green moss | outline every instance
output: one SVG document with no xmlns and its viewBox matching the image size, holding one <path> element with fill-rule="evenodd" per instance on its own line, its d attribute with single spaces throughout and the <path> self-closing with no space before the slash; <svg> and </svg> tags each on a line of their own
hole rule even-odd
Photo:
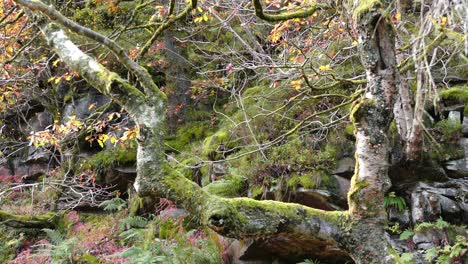
<svg viewBox="0 0 468 264">
<path fill-rule="evenodd" d="M 456 139 L 460 136 L 462 129 L 462 124 L 455 120 L 448 119 L 444 119 L 435 124 L 435 128 L 437 128 L 442 133 L 444 141 L 450 141 L 454 139 Z"/>
<path fill-rule="evenodd" d="M 354 8 L 353 13 L 353 19 L 357 21 L 358 20 L 362 18 L 365 14 L 369 12 L 373 9 L 380 7 L 382 4 L 380 0 L 362 0 L 357 2 L 360 4 Z"/>
<path fill-rule="evenodd" d="M 223 156 L 223 151 L 228 148 L 230 148 L 234 146 L 231 140 L 231 134 L 226 126 L 222 128 L 215 133 L 204 140 L 202 150 L 201 152 L 202 156 L 207 158 L 211 160 L 220 160 Z"/>
<path fill-rule="evenodd" d="M 350 114 L 350 118 L 352 122 L 356 125 L 369 110 L 370 109 L 375 107 L 375 101 L 371 99 L 364 98 L 360 100 L 353 104 Z"/>
<path fill-rule="evenodd" d="M 90 170 L 98 173 L 98 176 L 103 176 L 100 174 L 106 173 L 110 169 L 115 166 L 122 165 L 130 165 L 136 163 L 136 154 L 137 143 L 134 141 L 127 141 L 124 146 L 118 144 L 113 148 L 105 149 L 97 153 L 92 156 L 86 158 L 80 165 L 77 169 L 80 171 Z"/>
<path fill-rule="evenodd" d="M 354 125 L 350 124 L 351 125 L 346 125 L 345 129 L 345 133 L 348 135 L 354 135 L 355 129 Z"/>
<path fill-rule="evenodd" d="M 440 93 L 440 97 L 444 99 L 445 101 L 449 101 L 455 103 L 467 103 L 468 101 L 468 85 L 463 85 L 465 86 L 456 86 L 446 90 L 444 90 Z"/>
<path fill-rule="evenodd" d="M 222 180 L 213 182 L 202 188 L 206 191 L 211 194 L 220 196 L 225 197 L 236 197 L 241 196 L 246 188 L 246 178 L 238 176 L 231 175 L 227 176 Z"/>
<path fill-rule="evenodd" d="M 165 142 L 169 147 L 169 151 L 181 151 L 188 148 L 192 144 L 190 143 L 196 142 L 212 134 L 212 128 L 208 122 L 198 121 L 200 122 L 191 122 L 185 125 L 178 129 L 175 136 L 165 138 Z"/>
</svg>

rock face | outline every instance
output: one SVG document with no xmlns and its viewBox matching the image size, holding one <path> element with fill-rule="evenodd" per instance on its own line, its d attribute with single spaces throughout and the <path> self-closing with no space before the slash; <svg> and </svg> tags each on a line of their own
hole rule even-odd
<svg viewBox="0 0 468 264">
<path fill-rule="evenodd" d="M 440 217 L 456 224 L 464 223 L 468 222 L 468 211 L 466 210 L 468 207 L 468 179 L 454 179 L 444 183 L 423 183 L 421 182 L 415 185 L 411 192 L 411 215 L 414 223 L 435 221 Z"/>
<path fill-rule="evenodd" d="M 445 168 L 449 176 L 453 178 L 461 178 L 468 177 L 468 138 L 461 138 L 459 142 L 460 146 L 464 149 L 465 154 L 463 159 L 454 160 L 446 162 L 445 164 Z"/>
<path fill-rule="evenodd" d="M 329 245 L 322 241 L 309 239 L 305 239 L 302 243 L 296 243 L 297 239 L 292 239 L 288 238 L 288 234 L 283 234 L 283 236 L 273 239 L 261 239 L 250 242 L 249 245 L 243 251 L 239 258 L 240 261 L 235 263 L 244 263 L 248 264 L 255 263 L 279 263 L 277 264 L 296 263 L 300 262 L 306 259 L 314 259 L 322 262 L 319 263 L 337 264 L 348 263 L 354 263 L 347 253 L 340 249 Z"/>
<path fill-rule="evenodd" d="M 462 126 L 462 132 L 464 137 L 468 137 L 468 116 L 464 116 Z"/>
<path fill-rule="evenodd" d="M 344 157 L 337 162 L 337 167 L 332 172 L 332 174 L 339 175 L 344 177 L 350 179 L 354 173 L 355 163 L 356 165 L 355 159 L 350 157 Z"/>
<path fill-rule="evenodd" d="M 68 121 L 72 116 L 76 116 L 77 119 L 83 119 L 87 117 L 97 108 L 110 101 L 108 98 L 103 95 L 99 94 L 90 94 L 77 100 L 70 104 L 65 105 L 62 114 L 62 122 L 64 123 Z M 94 107 L 89 107 L 94 104 Z"/>
</svg>

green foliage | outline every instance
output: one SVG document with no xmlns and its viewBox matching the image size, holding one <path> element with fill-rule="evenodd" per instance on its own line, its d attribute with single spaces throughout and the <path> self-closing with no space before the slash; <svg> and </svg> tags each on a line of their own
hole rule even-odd
<svg viewBox="0 0 468 264">
<path fill-rule="evenodd" d="M 0 263 L 5 263 L 10 260 L 14 257 L 16 248 L 21 245 L 21 243 L 24 239 L 24 234 L 20 233 L 16 230 L 7 229 L 6 227 L 0 225 Z"/>
<path fill-rule="evenodd" d="M 428 222 L 419 223 L 413 230 L 408 230 L 408 229 L 401 233 L 400 240 L 407 240 L 417 233 L 438 231 L 439 235 L 448 238 L 440 245 L 427 250 L 424 257 L 430 263 L 442 264 L 459 263 L 455 260 L 460 260 L 460 257 L 465 255 L 468 251 L 468 241 L 466 237 L 458 234 L 460 233 L 465 234 L 466 230 L 464 226 L 460 227 L 452 225 L 440 218 L 436 222 L 432 223 Z M 414 263 L 412 262 L 400 262 L 403 263 Z M 404 253 L 401 257 L 402 260 Z"/>
<path fill-rule="evenodd" d="M 127 206 L 127 202 L 124 200 L 118 197 L 105 201 L 98 205 L 101 207 L 106 211 L 119 211 L 125 209 Z"/>
<path fill-rule="evenodd" d="M 467 254 L 468 250 L 468 239 L 463 236 L 457 236 L 455 244 L 451 245 L 440 246 L 429 249 L 426 253 L 425 258 L 429 262 L 439 264 L 447 264 L 456 263 L 455 260 L 461 260 L 461 258 Z"/>
<path fill-rule="evenodd" d="M 451 227 L 451 225 L 447 222 L 445 221 L 441 218 L 439 218 L 435 223 L 425 222 L 419 224 L 414 228 L 415 232 L 422 232 L 428 229 L 438 229 L 442 230 L 442 229 Z"/>
<path fill-rule="evenodd" d="M 203 143 L 202 151 L 201 153 L 203 157 L 206 157 L 211 160 L 217 160 L 221 159 L 225 155 L 224 150 L 226 150 L 235 147 L 236 145 L 235 141 L 232 140 L 232 136 L 228 128 L 222 128 L 212 135 L 206 138 Z"/>
<path fill-rule="evenodd" d="M 79 171 L 84 171 L 89 170 L 98 174 L 97 182 L 99 182 L 105 174 L 109 172 L 113 167 L 121 165 L 133 165 L 136 161 L 136 153 L 137 145 L 134 140 L 128 140 L 122 145 L 118 144 L 113 148 L 105 149 L 83 160 L 78 168 Z"/>
<path fill-rule="evenodd" d="M 398 222 L 392 225 L 387 226 L 386 229 L 387 230 L 391 232 L 392 233 L 397 234 L 401 233 L 400 226 L 400 225 Z"/>
<path fill-rule="evenodd" d="M 394 208 L 400 212 L 404 211 L 407 207 L 406 203 L 403 197 L 397 196 L 394 192 L 390 192 L 387 196 L 384 197 L 384 206 L 387 208 L 393 207 Z"/>
<path fill-rule="evenodd" d="M 49 239 L 52 244 L 57 245 L 64 241 L 65 240 L 65 236 L 62 235 L 59 231 L 50 229 L 43 229 L 44 233 L 45 232 Z"/>
<path fill-rule="evenodd" d="M 47 235 L 52 244 L 47 246 L 43 249 L 41 251 L 52 258 L 52 264 L 67 263 L 73 263 L 73 254 L 74 248 L 77 242 L 77 238 L 72 238 L 66 239 L 59 231 L 55 230 L 47 229 L 42 229 Z"/>
<path fill-rule="evenodd" d="M 148 224 L 148 220 L 145 218 L 141 216 L 129 216 L 125 218 L 120 222 L 120 226 L 121 230 L 123 230 L 133 228 L 143 228 L 147 226 Z"/>
<path fill-rule="evenodd" d="M 140 264 L 147 263 L 151 264 L 156 263 L 171 263 L 168 257 L 164 255 L 161 245 L 156 243 L 151 243 L 149 247 L 145 248 L 137 247 L 138 246 L 131 247 L 120 253 L 113 256 L 128 258 L 126 264 Z"/>
<path fill-rule="evenodd" d="M 208 121 L 193 121 L 186 125 L 185 125 L 178 129 L 175 136 L 167 137 L 164 142 L 169 146 L 169 151 L 181 151 L 187 149 L 193 142 L 197 142 L 209 136 L 212 132 L 213 128 Z"/>
<path fill-rule="evenodd" d="M 411 253 L 404 253 L 400 256 L 400 260 L 399 263 L 402 264 L 412 264 L 414 263 L 413 260 L 414 255 Z"/>
<path fill-rule="evenodd" d="M 440 92 L 440 97 L 448 101 L 455 103 L 464 103 L 468 102 L 468 86 L 464 85 L 466 86 L 456 86 L 452 87 L 449 89 L 444 90 Z"/>
<path fill-rule="evenodd" d="M 400 238 L 398 239 L 403 240 L 407 240 L 411 238 L 414 234 L 414 232 L 408 229 L 407 229 L 400 234 Z"/>
<path fill-rule="evenodd" d="M 307 259 L 306 259 L 303 261 L 296 264 L 320 264 L 321 262 L 317 260 Z"/>
<path fill-rule="evenodd" d="M 445 141 L 450 141 L 454 139 L 457 139 L 460 134 L 462 130 L 462 126 L 461 123 L 457 122 L 458 121 L 448 119 L 444 119 L 435 124 L 435 128 L 437 128 L 442 134 L 444 142 Z"/>
</svg>

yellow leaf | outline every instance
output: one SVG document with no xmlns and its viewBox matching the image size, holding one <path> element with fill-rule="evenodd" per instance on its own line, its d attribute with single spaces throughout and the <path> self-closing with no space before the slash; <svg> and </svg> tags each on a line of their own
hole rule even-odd
<svg viewBox="0 0 468 264">
<path fill-rule="evenodd" d="M 330 71 L 332 69 L 330 65 L 323 65 L 319 67 L 319 70 L 325 72 L 326 71 Z"/>
<path fill-rule="evenodd" d="M 68 74 L 65 78 L 66 81 L 70 81 L 72 78 L 73 77 L 69 75 Z"/>
<path fill-rule="evenodd" d="M 206 21 L 210 20 L 209 19 L 208 15 L 206 12 L 203 16 L 203 20 Z"/>
<path fill-rule="evenodd" d="M 443 17 L 442 17 L 440 25 L 443 26 L 445 26 L 447 23 L 447 17 L 445 16 Z"/>
<path fill-rule="evenodd" d="M 58 84 L 60 82 L 61 78 L 56 78 L 55 80 L 55 84 Z"/>
<path fill-rule="evenodd" d="M 92 110 L 94 107 L 95 109 L 96 103 L 94 103 L 92 104 L 88 107 L 88 110 Z"/>
<path fill-rule="evenodd" d="M 398 11 L 395 15 L 395 19 L 398 21 L 402 20 L 401 19 L 401 13 L 399 12 Z"/>
<path fill-rule="evenodd" d="M 110 142 L 113 144 L 115 144 L 117 142 L 117 138 L 113 136 L 110 138 Z"/>
<path fill-rule="evenodd" d="M 53 67 L 56 67 L 60 60 L 61 59 L 56 59 L 58 60 L 55 60 L 52 64 Z"/>
<path fill-rule="evenodd" d="M 301 87 L 302 81 L 300 80 L 293 80 L 292 82 L 291 80 L 291 85 L 292 85 L 294 89 L 298 90 L 302 88 Z"/>
<path fill-rule="evenodd" d="M 104 143 L 100 140 L 98 139 L 97 141 L 101 148 L 104 148 Z"/>
<path fill-rule="evenodd" d="M 203 9 L 199 6 L 198 5 L 197 9 L 201 14 L 203 11 Z"/>
<path fill-rule="evenodd" d="M 106 134 L 100 134 L 99 137 L 99 141 L 100 139 L 103 143 L 106 142 L 109 138 L 110 137 Z"/>
</svg>

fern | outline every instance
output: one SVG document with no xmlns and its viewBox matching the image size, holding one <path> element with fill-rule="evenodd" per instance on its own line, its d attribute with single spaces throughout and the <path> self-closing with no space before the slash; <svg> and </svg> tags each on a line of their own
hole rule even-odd
<svg viewBox="0 0 468 264">
<path fill-rule="evenodd" d="M 394 192 L 390 192 L 387 196 L 384 197 L 384 205 L 386 208 L 393 207 L 398 211 L 400 212 L 404 211 L 407 207 L 406 203 L 403 197 L 399 196 L 397 196 Z"/>
<path fill-rule="evenodd" d="M 130 242 L 136 242 L 141 239 L 140 238 L 144 237 L 144 234 L 146 230 L 136 229 L 131 228 L 131 229 L 125 231 L 120 234 L 120 238 L 121 237 L 123 241 Z"/>
<path fill-rule="evenodd" d="M 398 239 L 403 240 L 407 240 L 413 236 L 414 234 L 414 232 L 408 229 L 407 229 L 400 234 L 400 238 Z"/>
<path fill-rule="evenodd" d="M 440 217 L 439 218 L 436 222 L 435 225 L 438 229 L 442 229 L 447 228 L 451 225 L 449 223 L 445 221 Z"/>
<path fill-rule="evenodd" d="M 106 211 L 119 211 L 124 209 L 127 207 L 127 203 L 126 201 L 122 199 L 117 197 L 109 200 L 104 201 L 100 204 L 98 205 L 101 207 Z"/>
<path fill-rule="evenodd" d="M 320 261 L 316 260 L 306 259 L 303 261 L 296 264 L 320 264 Z"/>
<path fill-rule="evenodd" d="M 120 223 L 120 229 L 123 230 L 133 228 L 144 228 L 148 225 L 148 221 L 146 218 L 139 216 L 131 216 L 124 218 Z"/>
<path fill-rule="evenodd" d="M 147 264 L 166 263 L 170 263 L 168 258 L 162 254 L 161 248 L 152 244 L 153 246 L 148 249 L 144 249 L 139 247 L 132 247 L 120 253 L 113 255 L 119 257 L 123 257 L 128 259 L 126 264 Z"/>
<path fill-rule="evenodd" d="M 48 237 L 50 241 L 53 245 L 57 245 L 59 244 L 65 240 L 65 238 L 59 231 L 50 229 L 42 229 L 46 234 Z"/>
<path fill-rule="evenodd" d="M 414 255 L 411 253 L 403 253 L 400 258 L 400 260 L 401 264 L 412 264 L 414 263 L 413 259 Z"/>
</svg>

